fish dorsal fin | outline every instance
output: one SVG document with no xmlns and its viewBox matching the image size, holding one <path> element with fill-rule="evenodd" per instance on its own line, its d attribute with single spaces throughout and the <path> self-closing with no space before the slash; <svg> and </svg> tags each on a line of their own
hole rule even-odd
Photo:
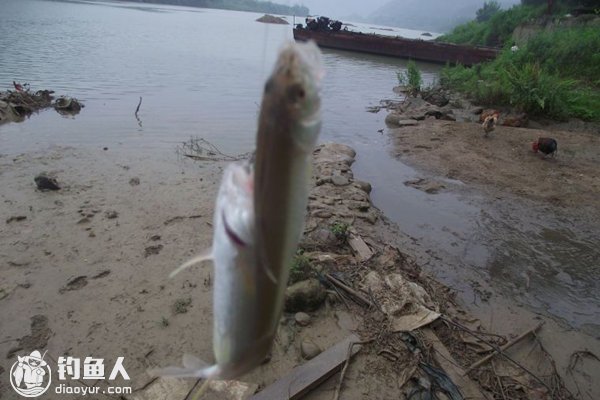
<svg viewBox="0 0 600 400">
<path fill-rule="evenodd" d="M 170 273 L 169 278 L 173 278 L 177 274 L 183 270 L 189 267 L 199 263 L 213 259 L 212 247 L 206 250 L 200 254 L 196 256 L 185 262 Z"/>
<path fill-rule="evenodd" d="M 193 369 L 200 369 L 204 368 L 208 366 L 208 364 L 197 357 L 191 354 L 187 353 L 185 353 L 182 358 L 182 362 L 184 367 L 186 368 Z"/>
</svg>

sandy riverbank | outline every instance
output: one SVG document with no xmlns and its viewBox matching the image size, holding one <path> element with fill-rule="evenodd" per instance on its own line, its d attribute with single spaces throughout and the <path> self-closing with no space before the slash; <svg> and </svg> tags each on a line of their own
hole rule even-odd
<svg viewBox="0 0 600 400">
<path fill-rule="evenodd" d="M 150 160 L 116 152 L 57 147 L 45 152 L 0 157 L 0 179 L 3 185 L 1 208 L 5 217 L 0 230 L 0 252 L 3 261 L 0 282 L 0 319 L 2 323 L 0 375 L 2 379 L 1 393 L 10 397 L 13 393 L 6 383 L 14 356 L 33 349 L 47 349 L 50 357 L 69 354 L 83 358 L 90 355 L 106 358 L 108 364 L 123 355 L 137 399 L 146 398 L 163 389 L 146 374 L 147 367 L 179 363 L 181 354 L 188 352 L 212 361 L 211 326 L 211 266 L 195 268 L 170 281 L 166 277 L 175 266 L 210 244 L 213 202 L 224 163 L 179 161 L 175 160 Z M 369 272 L 376 271 L 382 278 L 397 272 L 429 293 L 422 304 L 473 328 L 479 324 L 452 301 L 452 292 L 423 274 L 418 266 L 394 247 L 406 239 L 370 204 L 368 184 L 355 181 L 351 169 L 354 152 L 342 145 L 318 152 L 305 236 L 302 243 L 313 271 L 336 273 L 354 287 L 370 294 L 376 304 L 388 304 L 395 294 L 369 289 Z M 293 314 L 285 314 L 271 360 L 242 380 L 263 388 L 303 361 L 301 345 L 308 341 L 325 350 L 352 332 L 377 339 L 352 362 L 344 383 L 344 395 L 354 398 L 388 398 L 420 389 L 411 376 L 432 380 L 416 368 L 408 375 L 401 372 L 421 361 L 435 363 L 434 355 L 411 351 L 398 333 L 390 332 L 389 323 L 395 319 L 354 304 L 350 298 L 343 300 L 330 289 L 326 300 L 316 309 L 307 309 L 312 321 L 306 327 L 296 324 Z M 434 330 L 464 367 L 477 358 L 482 345 L 438 322 Z M 374 255 L 365 262 L 346 243 L 331 235 L 333 224 L 346 224 L 364 240 Z M 54 174 L 63 188 L 57 192 L 38 192 L 32 178 L 42 170 Z M 338 379 L 334 377 L 309 396 L 313 399 L 331 398 Z M 194 382 L 176 382 L 167 387 L 173 398 L 184 398 Z M 531 380 L 512 371 L 517 380 L 505 380 L 506 388 L 527 387 Z M 530 327 L 531 320 L 510 323 L 508 332 L 516 334 Z M 548 325 L 539 333 L 543 344 L 553 334 Z M 490 376 L 489 366 L 474 374 L 476 381 Z M 544 357 L 533 342 L 528 342 L 529 354 Z M 415 334 L 425 348 L 431 345 L 419 332 Z M 478 390 L 493 391 L 498 387 L 481 384 Z M 531 394 L 524 388 L 517 398 Z M 515 348 L 517 357 L 524 350 Z"/>
</svg>

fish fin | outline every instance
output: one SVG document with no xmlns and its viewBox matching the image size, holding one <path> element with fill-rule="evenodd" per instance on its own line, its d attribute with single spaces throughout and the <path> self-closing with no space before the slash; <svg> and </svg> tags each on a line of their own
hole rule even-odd
<svg viewBox="0 0 600 400">
<path fill-rule="evenodd" d="M 205 368 L 209 365 L 207 363 L 195 356 L 191 354 L 187 353 L 185 353 L 182 358 L 182 362 L 184 367 L 190 369 L 200 369 Z"/>
<path fill-rule="evenodd" d="M 148 370 L 148 372 L 151 376 L 160 377 L 183 378 L 197 378 L 212 379 L 218 376 L 220 372 L 220 369 L 218 365 L 213 365 L 206 367 L 201 368 L 173 367 L 173 366 L 162 368 L 156 368 Z"/>
<path fill-rule="evenodd" d="M 199 263 L 213 259 L 212 247 L 207 249 L 207 250 L 185 262 L 170 273 L 169 278 L 173 278 L 177 274 L 183 270 L 189 267 Z"/>
</svg>

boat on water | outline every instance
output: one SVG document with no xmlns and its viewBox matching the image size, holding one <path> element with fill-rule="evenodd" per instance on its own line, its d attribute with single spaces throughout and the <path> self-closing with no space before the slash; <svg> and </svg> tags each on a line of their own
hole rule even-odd
<svg viewBox="0 0 600 400">
<path fill-rule="evenodd" d="M 397 57 L 439 63 L 463 64 L 467 66 L 491 60 L 497 57 L 501 49 L 491 47 L 459 45 L 428 40 L 414 39 L 409 39 L 397 36 L 390 36 L 359 32 L 342 29 L 343 24 L 325 17 L 314 18 L 308 17 L 305 26 L 297 23 L 293 30 L 294 39 L 298 41 L 314 40 L 319 47 L 345 50 Z"/>
</svg>

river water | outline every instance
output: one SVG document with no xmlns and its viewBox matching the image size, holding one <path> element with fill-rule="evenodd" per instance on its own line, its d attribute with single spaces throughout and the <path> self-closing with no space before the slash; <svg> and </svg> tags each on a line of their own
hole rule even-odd
<svg viewBox="0 0 600 400">
<path fill-rule="evenodd" d="M 12 81 L 29 82 L 34 89 L 46 88 L 83 100 L 86 108 L 74 118 L 61 117 L 52 110 L 42 112 L 23 123 L 0 126 L 0 151 L 3 155 L 40 150 L 56 144 L 79 147 L 104 147 L 146 154 L 150 158 L 174 158 L 176 145 L 194 136 L 206 138 L 227 153 L 242 153 L 252 150 L 262 87 L 281 45 L 292 38 L 291 25 L 272 25 L 255 22 L 260 14 L 168 6 L 117 2 L 2 0 L 0 18 L 0 89 L 10 89 Z M 447 192 L 432 197 L 402 184 L 420 174 L 397 160 L 389 153 L 389 139 L 385 134 L 384 113 L 368 113 L 365 108 L 379 104 L 380 99 L 398 99 L 391 89 L 397 82 L 396 73 L 405 70 L 406 60 L 324 49 L 326 72 L 323 91 L 323 131 L 321 140 L 347 143 L 358 151 L 355 175 L 374 184 L 373 201 L 404 231 L 437 254 L 475 274 L 484 275 L 502 293 L 535 310 L 593 332 L 600 317 L 598 227 L 587 227 L 584 220 L 576 229 L 567 215 L 544 222 L 545 210 L 533 204 L 513 202 L 492 205 L 479 195 Z M 462 272 L 437 271 L 440 278 L 458 288 L 465 285 Z M 440 66 L 419 62 L 425 83 L 435 80 Z M 526 271 L 533 277 L 532 290 L 524 291 L 518 288 Z M 397 35 L 420 37 L 421 31 L 396 30 Z M 141 95 L 143 99 L 140 109 L 141 127 L 133 114 Z"/>
</svg>

